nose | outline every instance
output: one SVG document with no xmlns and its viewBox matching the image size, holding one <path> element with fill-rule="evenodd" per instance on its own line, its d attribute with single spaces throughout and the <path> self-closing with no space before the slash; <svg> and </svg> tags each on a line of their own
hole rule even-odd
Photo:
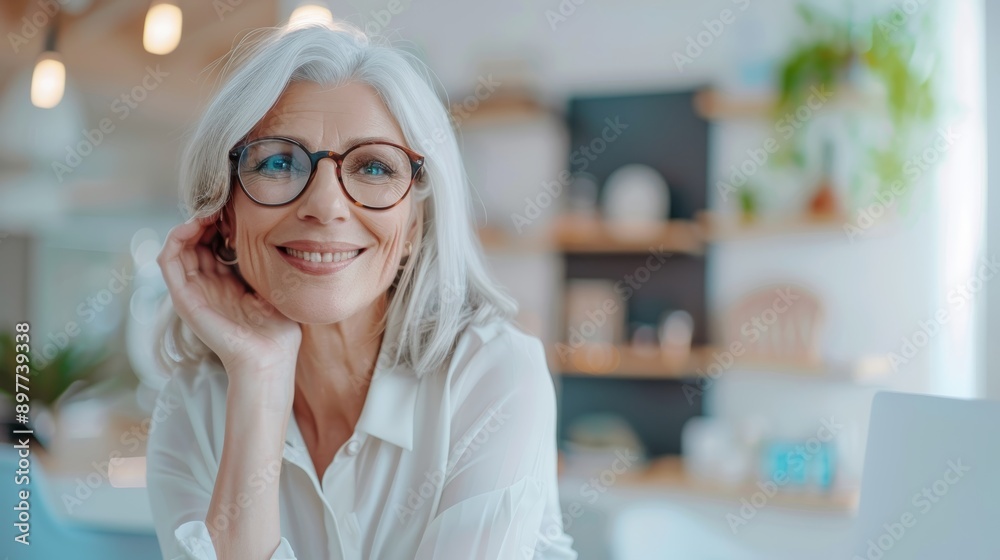
<svg viewBox="0 0 1000 560">
<path fill-rule="evenodd" d="M 336 169 L 336 164 L 331 158 L 318 161 L 316 170 L 309 185 L 308 185 L 299 202 L 297 214 L 300 219 L 307 219 L 312 218 L 323 224 L 336 220 L 346 220 L 350 218 L 352 203 L 346 196 L 337 178 Z"/>
</svg>

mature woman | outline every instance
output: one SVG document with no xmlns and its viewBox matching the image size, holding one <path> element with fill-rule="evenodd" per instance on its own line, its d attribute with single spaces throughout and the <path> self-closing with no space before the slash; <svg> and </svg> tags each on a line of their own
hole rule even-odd
<svg viewBox="0 0 1000 560">
<path fill-rule="evenodd" d="M 165 558 L 251 559 L 576 558 L 562 526 L 557 490 L 554 391 L 540 342 L 509 322 L 516 308 L 488 276 L 470 219 L 470 195 L 447 113 L 416 61 L 395 49 L 374 45 L 356 29 L 338 26 L 271 31 L 238 50 L 232 74 L 208 107 L 183 158 L 183 198 L 193 218 L 172 230 L 158 259 L 169 290 L 171 308 L 163 325 L 163 358 L 173 374 L 159 397 L 147 457 L 147 482 L 157 531 Z"/>
</svg>

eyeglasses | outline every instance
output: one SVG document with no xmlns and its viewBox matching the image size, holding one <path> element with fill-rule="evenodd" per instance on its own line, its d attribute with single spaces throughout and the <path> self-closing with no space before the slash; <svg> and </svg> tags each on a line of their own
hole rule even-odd
<svg viewBox="0 0 1000 560">
<path fill-rule="evenodd" d="M 296 200 L 310 184 L 315 174 L 318 162 L 325 158 L 334 159 L 337 177 L 346 195 L 357 206 L 372 209 L 389 209 L 396 205 L 406 196 L 425 161 L 423 156 L 407 148 L 388 142 L 374 141 L 357 144 L 341 154 L 331 151 L 323 150 L 311 153 L 298 141 L 282 137 L 268 137 L 255 140 L 233 149 L 229 155 L 236 176 L 245 194 L 256 203 L 266 206 L 283 206 Z"/>
</svg>

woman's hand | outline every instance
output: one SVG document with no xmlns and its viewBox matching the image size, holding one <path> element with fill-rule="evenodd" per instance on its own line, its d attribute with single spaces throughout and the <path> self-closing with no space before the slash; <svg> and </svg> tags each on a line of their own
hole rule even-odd
<svg viewBox="0 0 1000 560">
<path fill-rule="evenodd" d="M 170 232 L 157 260 L 167 285 L 175 311 L 190 329 L 221 359 L 229 380 L 225 411 L 225 438 L 212 496 L 204 520 L 219 559 L 270 557 L 280 541 L 279 480 L 270 480 L 234 519 L 231 508 L 246 495 L 247 482 L 273 466 L 281 464 L 283 447 L 294 396 L 295 365 L 302 336 L 300 324 L 289 319 L 253 291 L 231 267 L 218 262 L 208 244 L 216 233 L 212 217 L 176 225 Z"/>
<path fill-rule="evenodd" d="M 249 372 L 239 374 L 259 376 L 256 381 L 286 381 L 294 377 L 295 364 L 302 335 L 300 325 L 286 317 L 268 302 L 252 291 L 230 266 L 219 263 L 208 244 L 216 233 L 213 217 L 189 221 L 174 227 L 169 233 L 157 260 L 169 291 L 174 309 L 194 334 L 218 355 L 232 382 L 234 372 Z"/>
</svg>

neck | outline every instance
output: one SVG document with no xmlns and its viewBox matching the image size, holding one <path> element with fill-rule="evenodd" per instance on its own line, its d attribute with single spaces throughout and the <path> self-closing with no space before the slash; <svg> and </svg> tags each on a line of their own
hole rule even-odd
<svg viewBox="0 0 1000 560">
<path fill-rule="evenodd" d="M 387 303 L 385 298 L 378 298 L 372 305 L 337 323 L 325 324 L 302 324 L 302 339 L 296 364 L 294 409 L 300 418 L 316 425 L 326 425 L 331 422 L 344 422 L 353 427 L 360 416 L 375 366 L 382 339 L 381 326 Z"/>
</svg>

